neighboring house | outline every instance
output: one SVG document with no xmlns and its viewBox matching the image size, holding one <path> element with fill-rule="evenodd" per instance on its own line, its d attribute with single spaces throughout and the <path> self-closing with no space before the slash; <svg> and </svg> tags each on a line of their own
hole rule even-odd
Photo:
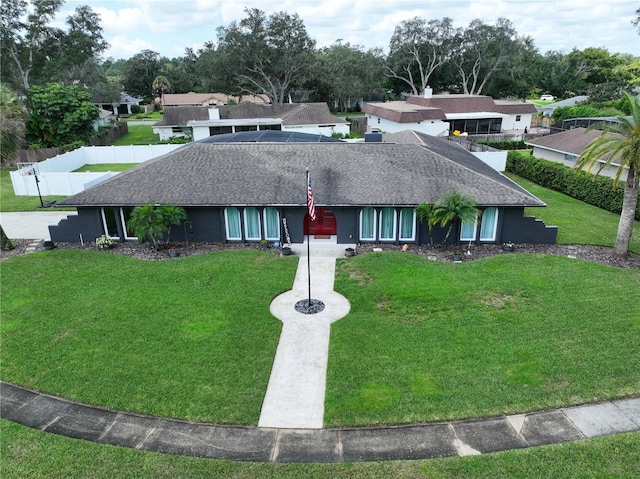
<svg viewBox="0 0 640 479">
<path fill-rule="evenodd" d="M 408 129 L 418 131 L 433 136 L 449 135 L 455 131 L 471 135 L 478 134 L 498 134 L 507 130 L 522 130 L 530 128 L 532 115 L 536 113 L 535 107 L 529 103 L 495 100 L 490 97 L 481 95 L 451 94 L 433 95 L 430 88 L 426 88 L 424 96 L 411 96 L 405 101 L 394 101 L 365 104 L 363 111 L 367 114 L 369 132 L 375 130 L 392 133 Z"/>
<path fill-rule="evenodd" d="M 447 140 L 451 143 L 465 149 L 497 171 L 505 171 L 506 167 L 507 154 L 507 150 L 499 150 L 480 143 L 474 142 L 465 137 L 457 136 L 440 137 Z M 427 144 L 431 143 L 432 136 L 412 130 L 407 130 L 395 133 L 386 133 L 381 135 L 381 140 L 386 143 L 408 143 Z M 373 135 L 373 133 L 367 133 L 367 135 Z"/>
<path fill-rule="evenodd" d="M 131 106 L 134 105 L 138 105 L 144 100 L 141 98 L 136 98 L 123 92 L 119 102 L 91 102 L 95 105 L 102 109 L 111 111 L 115 115 L 132 115 Z"/>
<path fill-rule="evenodd" d="M 565 164 L 567 166 L 574 167 L 577 159 L 590 142 L 602 135 L 602 131 L 598 130 L 590 130 L 578 127 L 573 129 L 551 134 L 525 142 L 526 145 L 533 148 L 533 156 L 551 161 Z M 618 170 L 618 166 L 614 165 L 603 169 L 600 174 L 614 178 Z M 626 172 L 621 176 L 621 180 L 626 181 Z"/>
<path fill-rule="evenodd" d="M 128 224 L 133 208 L 148 202 L 176 204 L 185 207 L 188 223 L 172 228 L 171 241 L 239 242 L 282 241 L 289 235 L 293 243 L 303 243 L 306 234 L 314 235 L 314 241 L 333 243 L 403 243 L 428 244 L 430 240 L 428 227 L 417 219 L 414 208 L 422 202 L 433 203 L 455 189 L 475 199 L 483 214 L 477 222 L 456 224 L 450 243 L 555 243 L 557 229 L 523 213 L 526 207 L 546 207 L 543 202 L 463 149 L 445 140 L 433 138 L 423 144 L 359 143 L 332 142 L 324 137 L 316 137 L 313 143 L 283 143 L 283 137 L 291 137 L 292 132 L 269 131 L 236 134 L 236 138 L 246 136 L 246 142 L 225 143 L 223 135 L 184 145 L 170 153 L 148 161 L 62 201 L 57 205 L 77 207 L 78 214 L 50 227 L 51 240 L 77 242 L 79 237 L 92 238 L 105 234 L 122 241 L 136 239 Z M 317 214 L 316 221 L 310 221 L 307 211 L 306 168 L 310 171 Z M 443 242 L 446 230 L 436 226 L 433 239 L 436 243 Z M 257 135 L 265 135 L 270 142 L 258 143 Z"/>
<path fill-rule="evenodd" d="M 580 96 L 575 96 L 571 98 L 563 100 L 546 105 L 540 107 L 536 107 L 537 111 L 545 116 L 553 116 L 554 110 L 559 107 L 571 106 L 571 107 L 575 106 L 580 103 L 586 102 L 588 100 L 588 96 L 582 95 Z"/>
<path fill-rule="evenodd" d="M 99 108 L 100 112 L 100 117 L 93 122 L 93 127 L 96 132 L 102 127 L 107 127 L 111 126 L 112 122 L 115 118 L 112 111 Z"/>
<path fill-rule="evenodd" d="M 330 137 L 335 132 L 345 135 L 349 133 L 349 123 L 343 119 L 332 115 L 326 103 L 308 103 L 275 105 L 269 104 L 242 103 L 237 105 L 223 105 L 215 107 L 167 107 L 164 111 L 163 119 L 154 124 L 153 131 L 160 136 L 160 141 L 179 136 L 187 137 L 191 134 L 195 141 L 215 135 L 248 131 L 271 130 L 294 130 L 301 133 L 322 134 Z"/>
<path fill-rule="evenodd" d="M 248 95 L 236 96 L 219 93 L 198 93 L 190 92 L 182 94 L 163 94 L 161 102 L 163 108 L 169 106 L 217 106 L 230 104 L 237 104 L 245 102 L 249 102 L 261 104 L 270 102 L 266 95 Z"/>
</svg>

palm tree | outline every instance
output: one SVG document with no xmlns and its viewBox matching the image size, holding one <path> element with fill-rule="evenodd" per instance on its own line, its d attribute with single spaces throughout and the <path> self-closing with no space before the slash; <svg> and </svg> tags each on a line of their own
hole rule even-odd
<svg viewBox="0 0 640 479">
<path fill-rule="evenodd" d="M 153 80 L 152 87 L 154 91 L 158 92 L 160 97 L 166 92 L 170 90 L 171 86 L 169 80 L 164 76 L 160 75 Z"/>
<path fill-rule="evenodd" d="M 428 228 L 429 234 L 430 243 L 433 248 L 433 236 L 432 232 L 434 223 L 434 215 L 433 217 L 434 206 L 433 204 L 429 204 L 422 202 L 415 210 L 416 214 L 421 221 L 426 223 Z"/>
<path fill-rule="evenodd" d="M 14 159 L 18 149 L 21 147 L 24 137 L 27 114 L 24 107 L 19 99 L 6 85 L 2 84 L 0 88 L 0 165 L 4 165 Z"/>
<path fill-rule="evenodd" d="M 172 226 L 179 225 L 181 221 L 186 219 L 187 217 L 186 211 L 180 206 L 169 204 L 163 204 L 159 209 L 165 225 L 167 228 L 166 238 L 166 242 L 169 243 L 171 231 Z"/>
<path fill-rule="evenodd" d="M 443 227 L 449 225 L 443 244 L 447 242 L 453 227 L 458 221 L 463 222 L 475 222 L 482 212 L 476 207 L 476 203 L 474 199 L 454 190 L 444 196 L 434 205 L 431 217 L 434 224 L 438 224 Z"/>
<path fill-rule="evenodd" d="M 630 118 L 621 115 L 617 117 L 618 123 L 606 125 L 603 129 L 603 134 L 589 143 L 576 162 L 577 171 L 585 168 L 589 174 L 595 169 L 596 176 L 604 169 L 613 165 L 617 167 L 616 176 L 614 180 L 614 188 L 619 183 L 623 172 L 627 170 L 627 179 L 624 186 L 622 209 L 614 249 L 614 254 L 620 256 L 627 256 L 632 237 L 636 209 L 638 202 L 638 198 L 640 174 L 640 100 L 627 92 L 623 92 L 623 97 L 630 103 L 631 113 Z"/>
</svg>

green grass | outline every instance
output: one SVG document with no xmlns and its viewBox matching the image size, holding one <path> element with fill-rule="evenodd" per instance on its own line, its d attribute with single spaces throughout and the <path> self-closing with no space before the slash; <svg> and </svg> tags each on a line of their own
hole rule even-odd
<svg viewBox="0 0 640 479">
<path fill-rule="evenodd" d="M 587 244 L 613 247 L 617 231 L 620 216 L 580 201 L 558 192 L 540 186 L 530 181 L 509 173 L 508 176 L 547 204 L 547 208 L 525 208 L 525 214 L 532 215 L 544 220 L 546 224 L 558 226 L 558 232 L 557 243 L 562 244 Z M 640 254 L 640 221 L 636 221 L 634 225 L 634 233 L 630 247 L 630 251 Z"/>
<path fill-rule="evenodd" d="M 121 172 L 126 170 L 134 166 L 138 165 L 138 163 L 105 163 L 101 164 L 86 164 L 79 168 L 72 172 Z"/>
<path fill-rule="evenodd" d="M 158 144 L 160 142 L 159 135 L 153 133 L 152 125 L 129 125 L 128 128 L 129 132 L 116 140 L 113 144 L 115 146 L 140 145 Z"/>
<path fill-rule="evenodd" d="M 156 415 L 226 423 L 257 424 L 260 411 L 281 329 L 281 323 L 270 314 L 269 306 L 274 297 L 291 288 L 297 265 L 295 258 L 281 258 L 272 254 L 246 250 L 224 252 L 168 261 L 144 261 L 107 253 L 76 250 L 56 250 L 8 259 L 2 263 L 2 285 L 21 285 L 15 288 L 3 287 L 1 305 L 2 379 L 85 402 Z"/>
<path fill-rule="evenodd" d="M 504 255 L 461 264 L 439 263 L 397 251 L 362 255 L 339 261 L 335 289 L 351 301 L 351 314 L 332 325 L 325 414 L 326 426 L 414 423 L 509 414 L 625 396 L 640 393 L 640 316 L 636 305 L 640 303 L 640 271 L 619 269 L 561 257 L 525 254 Z"/>
<path fill-rule="evenodd" d="M 122 119 L 123 121 L 127 122 L 131 121 L 152 120 L 157 121 L 163 118 L 163 111 L 155 111 L 151 112 L 147 112 L 134 114 Z"/>
<path fill-rule="evenodd" d="M 0 168 L 0 211 L 5 212 L 36 211 L 41 210 L 39 198 L 31 196 L 16 196 L 14 193 L 10 175 L 10 170 L 7 168 Z M 68 197 L 64 196 L 48 195 L 50 196 L 43 196 L 43 201 L 60 201 Z M 56 211 L 66 211 L 75 210 L 75 208 L 56 208 Z"/>
<path fill-rule="evenodd" d="M 408 254 L 388 252 L 358 256 L 340 263 L 335 287 L 351 301 L 352 313 L 333 325 L 329 363 L 325 421 L 328 426 L 418 422 L 513 413 L 640 393 L 640 322 L 636 309 L 628 305 L 640 303 L 640 273 L 565 258 L 512 254 L 457 265 L 434 262 Z M 291 287 L 298 260 L 254 251 L 230 251 L 170 261 L 148 262 L 112 254 L 74 250 L 58 250 L 7 259 L 2 264 L 2 283 L 22 286 L 1 291 L 2 379 L 87 403 L 156 415 L 225 423 L 256 424 L 279 337 L 280 323 L 268 313 L 272 298 Z"/>
<path fill-rule="evenodd" d="M 223 461 L 155 453 L 89 442 L 46 433 L 0 419 L 0 429 L 3 439 L 0 444 L 2 476 L 7 479 L 53 479 L 84 478 L 101 479 L 124 478 L 183 479 L 213 477 L 264 479 L 269 478 L 293 479 L 306 478 L 362 479 L 385 478 L 440 478 L 491 479 L 499 478 L 556 479 L 598 479 L 603 478 L 636 479 L 640 470 L 639 433 L 622 434 L 562 444 L 476 456 L 426 460 L 331 464 L 282 464 Z"/>
</svg>

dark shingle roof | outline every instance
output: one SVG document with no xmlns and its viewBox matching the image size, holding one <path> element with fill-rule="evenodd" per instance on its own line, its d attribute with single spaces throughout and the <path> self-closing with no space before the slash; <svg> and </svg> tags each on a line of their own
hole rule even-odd
<svg viewBox="0 0 640 479">
<path fill-rule="evenodd" d="M 587 145 L 593 140 L 602 135 L 602 131 L 598 130 L 588 130 L 584 128 L 573 129 L 551 134 L 525 142 L 528 145 L 575 155 L 580 155 Z"/>
<path fill-rule="evenodd" d="M 59 203 L 74 206 L 134 206 L 149 202 L 169 203 L 185 206 L 258 205 L 306 205 L 305 168 L 309 168 L 313 181 L 316 204 L 320 206 L 378 205 L 415 206 L 423 202 L 433 203 L 449 191 L 456 190 L 471 196 L 481 205 L 544 206 L 543 202 L 463 149 L 434 138 L 434 143 L 429 145 L 372 143 L 311 143 L 299 144 L 253 143 L 193 144 L 139 165 Z"/>
<path fill-rule="evenodd" d="M 196 143 L 227 143 L 250 142 L 297 143 L 324 142 L 342 142 L 342 140 L 324 135 L 298 132 L 289 130 L 285 131 L 277 130 L 258 130 L 260 131 L 241 132 L 216 135 L 201 139 L 196 141 Z"/>
<path fill-rule="evenodd" d="M 189 120 L 206 120 L 209 118 L 208 107 L 194 106 L 168 106 L 164 108 L 163 118 L 154 124 L 153 126 L 186 126 Z"/>
</svg>

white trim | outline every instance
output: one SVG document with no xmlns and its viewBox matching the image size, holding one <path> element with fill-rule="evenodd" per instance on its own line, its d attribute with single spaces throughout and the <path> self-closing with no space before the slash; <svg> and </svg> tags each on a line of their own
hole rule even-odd
<svg viewBox="0 0 640 479">
<path fill-rule="evenodd" d="M 382 231 L 382 215 L 385 210 L 391 210 L 393 213 L 393 219 L 392 236 L 383 238 L 380 236 L 379 241 L 395 241 L 397 236 L 397 221 L 398 217 L 397 210 L 392 207 L 384 207 L 379 210 L 378 214 L 379 218 L 378 223 L 380 226 L 379 230 Z"/>
<path fill-rule="evenodd" d="M 497 230 L 497 226 L 499 213 L 499 209 L 496 207 L 489 207 L 484 210 L 485 211 L 490 208 L 494 208 L 496 211 L 494 222 L 492 229 L 492 233 L 493 233 L 491 237 L 483 238 L 481 234 L 482 232 L 482 227 L 484 223 L 485 218 L 484 213 L 481 220 L 480 235 L 480 241 L 485 241 L 489 242 L 491 241 L 495 241 L 496 237 Z"/>
<path fill-rule="evenodd" d="M 104 234 L 115 240 L 121 240 L 120 236 L 113 236 L 109 235 L 108 226 L 105 214 L 105 207 L 101 207 L 100 210 L 101 210 L 101 214 L 103 226 L 103 230 Z M 115 211 L 114 213 L 114 219 L 117 223 L 117 218 L 115 215 Z M 117 229 L 117 224 L 116 225 L 116 231 Z M 113 208 L 112 211 L 113 213 Z"/>
<path fill-rule="evenodd" d="M 242 226 L 241 221 L 240 210 L 236 207 L 225 207 L 224 209 L 225 225 L 225 229 L 226 239 L 230 241 L 235 241 L 242 240 Z M 228 211 L 229 208 L 233 208 L 238 216 L 240 233 L 240 237 L 231 237 L 229 232 Z"/>
<path fill-rule="evenodd" d="M 460 232 L 460 241 L 475 241 L 477 236 L 477 226 L 478 224 L 477 219 L 477 215 L 473 223 L 474 226 L 473 231 L 473 237 L 464 237 L 462 236 L 465 222 L 462 222 Z"/>
<path fill-rule="evenodd" d="M 266 240 L 279 241 L 280 239 L 280 213 L 277 208 L 269 207 L 264 207 L 263 210 L 264 234 Z M 276 211 L 277 215 L 276 228 L 278 232 L 278 236 L 274 237 L 268 236 L 268 228 L 267 213 L 266 215 L 268 209 L 273 209 Z"/>
<path fill-rule="evenodd" d="M 398 236 L 400 241 L 415 241 L 416 229 L 416 214 L 415 209 L 411 208 L 400 208 L 399 220 L 400 218 L 399 225 Z M 411 237 L 402 237 L 402 218 L 404 210 L 412 210 L 412 233 Z"/>
<path fill-rule="evenodd" d="M 128 236 L 127 231 L 127 227 L 124 215 L 124 212 L 122 207 L 119 208 L 119 209 L 122 227 L 125 240 L 138 240 L 138 236 Z"/>
<path fill-rule="evenodd" d="M 375 208 L 369 207 L 365 207 L 360 210 L 359 217 L 359 239 L 362 241 L 375 241 L 377 237 L 377 216 Z M 364 210 L 369 210 L 373 211 L 373 236 L 370 238 L 363 238 L 362 233 L 362 219 Z"/>
<path fill-rule="evenodd" d="M 248 207 L 244 209 L 243 213 L 244 219 L 244 229 L 245 239 L 251 241 L 258 241 L 262 239 L 262 227 L 260 215 L 260 210 L 255 207 Z M 250 209 L 254 209 L 257 213 L 258 223 L 258 236 L 254 237 L 250 237 L 248 233 L 248 228 L 247 213 Z"/>
</svg>

